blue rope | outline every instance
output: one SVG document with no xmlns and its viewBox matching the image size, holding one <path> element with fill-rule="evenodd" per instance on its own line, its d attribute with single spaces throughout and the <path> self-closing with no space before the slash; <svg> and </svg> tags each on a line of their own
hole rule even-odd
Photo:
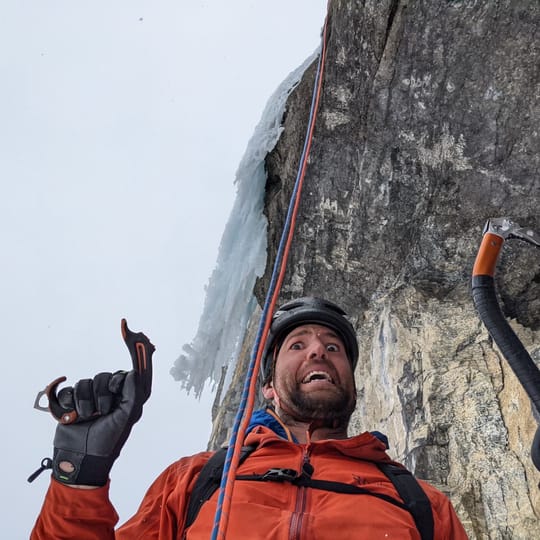
<svg viewBox="0 0 540 540">
<path fill-rule="evenodd" d="M 270 283 L 252 351 L 239 407 L 236 416 L 225 460 L 221 481 L 211 540 L 217 540 L 217 536 L 222 512 L 224 497 L 236 441 L 238 437 L 241 424 L 246 411 L 246 407 L 249 395 L 250 382 L 253 378 L 257 355 L 261 342 L 264 329 L 269 315 L 271 300 L 274 293 L 277 281 L 285 247 L 291 226 L 293 210 L 298 196 L 299 187 L 304 167 L 304 162 L 309 142 L 309 135 L 314 119 L 316 97 L 322 65 L 322 50 L 319 57 L 313 92 L 308 125 L 299 167 L 289 205 L 287 214 L 274 265 Z"/>
</svg>

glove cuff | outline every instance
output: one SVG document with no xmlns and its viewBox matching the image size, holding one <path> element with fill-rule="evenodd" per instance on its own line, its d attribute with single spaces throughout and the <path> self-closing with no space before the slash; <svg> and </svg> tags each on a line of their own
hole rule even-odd
<svg viewBox="0 0 540 540">
<path fill-rule="evenodd" d="M 103 457 L 87 455 L 63 450 L 55 448 L 52 462 L 52 473 L 54 478 L 64 484 L 79 485 L 103 486 L 107 483 L 114 460 L 112 457 Z M 71 463 L 75 469 L 69 473 L 59 468 L 59 464 L 64 461 Z"/>
</svg>

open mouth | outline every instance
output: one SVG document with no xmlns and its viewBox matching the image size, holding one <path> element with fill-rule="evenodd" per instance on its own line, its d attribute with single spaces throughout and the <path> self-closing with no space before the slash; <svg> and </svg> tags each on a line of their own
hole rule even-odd
<svg viewBox="0 0 540 540">
<path fill-rule="evenodd" d="M 317 381 L 325 381 L 335 385 L 333 378 L 330 375 L 330 374 L 324 371 L 310 371 L 302 380 L 302 384 L 308 384 Z"/>
</svg>

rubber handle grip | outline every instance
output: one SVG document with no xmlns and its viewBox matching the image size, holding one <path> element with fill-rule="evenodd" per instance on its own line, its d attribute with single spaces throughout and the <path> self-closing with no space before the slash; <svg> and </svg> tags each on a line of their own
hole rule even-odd
<svg viewBox="0 0 540 540">
<path fill-rule="evenodd" d="M 483 237 L 474 265 L 472 275 L 472 291 L 473 301 L 481 319 L 496 344 L 505 358 L 538 412 L 540 412 L 540 371 L 519 339 L 508 323 L 499 305 L 495 291 L 494 276 L 498 258 L 505 240 L 502 236 L 487 231 Z M 540 472 L 540 426 L 536 431 L 531 450 L 531 457 L 534 465 Z"/>
<path fill-rule="evenodd" d="M 499 306 L 496 295 L 493 276 L 473 276 L 472 285 L 473 301 L 478 312 L 489 333 L 499 348 L 530 398 L 537 410 L 540 411 L 540 371 L 523 345 L 506 320 Z"/>
<path fill-rule="evenodd" d="M 540 472 L 540 427 L 538 427 L 532 444 L 531 453 L 531 457 L 534 465 Z"/>
</svg>

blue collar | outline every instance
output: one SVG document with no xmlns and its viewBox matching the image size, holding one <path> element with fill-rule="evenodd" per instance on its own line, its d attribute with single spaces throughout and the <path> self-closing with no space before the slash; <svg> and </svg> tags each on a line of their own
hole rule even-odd
<svg viewBox="0 0 540 540">
<path fill-rule="evenodd" d="M 280 437 L 287 440 L 289 439 L 284 427 L 273 415 L 268 412 L 268 409 L 259 409 L 253 413 L 251 420 L 246 432 L 248 433 L 258 426 L 264 426 L 270 429 Z M 298 442 L 291 433 L 294 443 Z"/>
<path fill-rule="evenodd" d="M 250 423 L 247 429 L 246 434 L 252 431 L 256 426 L 264 426 L 270 429 L 280 437 L 287 440 L 289 439 L 284 427 L 273 415 L 268 412 L 268 409 L 259 409 L 253 413 Z M 385 444 L 387 450 L 389 447 L 389 442 L 387 436 L 378 431 L 372 431 L 371 434 Z M 293 442 L 297 443 L 298 442 L 291 433 L 291 437 L 293 438 Z"/>
</svg>

